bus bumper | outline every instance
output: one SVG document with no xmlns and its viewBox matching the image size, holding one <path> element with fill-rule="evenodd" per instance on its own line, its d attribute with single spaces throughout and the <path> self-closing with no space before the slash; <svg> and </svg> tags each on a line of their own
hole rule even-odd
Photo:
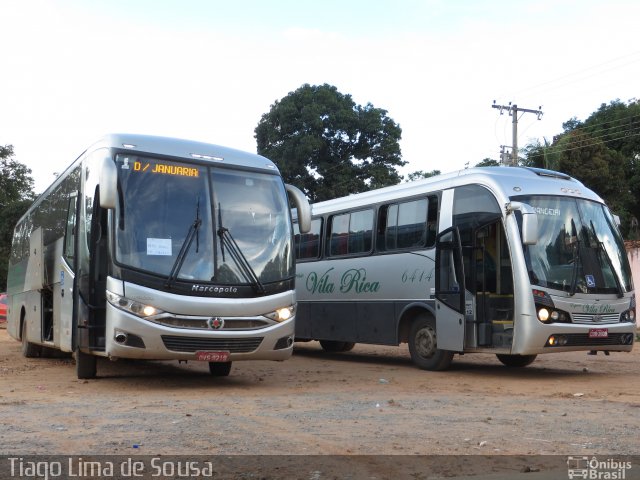
<svg viewBox="0 0 640 480">
<path fill-rule="evenodd" d="M 244 330 L 212 330 L 169 327 L 140 318 L 116 308 L 112 304 L 107 304 L 107 323 L 105 343 L 105 355 L 111 358 L 122 358 L 156 360 L 197 360 L 199 352 L 220 353 L 229 352 L 228 361 L 253 360 L 286 360 L 292 356 L 295 325 L 295 317 L 277 324 L 258 329 Z"/>
</svg>

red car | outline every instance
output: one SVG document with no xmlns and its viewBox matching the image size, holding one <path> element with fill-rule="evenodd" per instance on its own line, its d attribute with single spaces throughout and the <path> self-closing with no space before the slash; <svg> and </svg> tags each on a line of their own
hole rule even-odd
<svg viewBox="0 0 640 480">
<path fill-rule="evenodd" d="M 7 318 L 7 297 L 6 293 L 1 293 L 0 296 L 0 323 L 6 322 Z"/>
</svg>

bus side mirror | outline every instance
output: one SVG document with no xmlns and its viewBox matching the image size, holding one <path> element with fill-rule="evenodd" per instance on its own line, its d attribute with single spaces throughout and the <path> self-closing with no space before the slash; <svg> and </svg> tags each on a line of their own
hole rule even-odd
<svg viewBox="0 0 640 480">
<path fill-rule="evenodd" d="M 527 204 L 519 202 L 510 202 L 507 206 L 507 212 L 511 213 L 516 210 L 521 212 L 522 216 L 522 243 L 525 245 L 535 245 L 538 240 L 538 227 L 537 214 L 533 208 Z"/>
<path fill-rule="evenodd" d="M 105 209 L 115 209 L 117 201 L 117 168 L 112 158 L 108 154 L 103 157 L 101 166 L 99 183 L 100 187 L 100 206 Z"/>
<path fill-rule="evenodd" d="M 311 228 L 311 207 L 304 193 L 295 186 L 289 184 L 285 184 L 286 190 L 296 206 L 298 225 L 300 233 L 304 234 L 309 232 Z"/>
</svg>

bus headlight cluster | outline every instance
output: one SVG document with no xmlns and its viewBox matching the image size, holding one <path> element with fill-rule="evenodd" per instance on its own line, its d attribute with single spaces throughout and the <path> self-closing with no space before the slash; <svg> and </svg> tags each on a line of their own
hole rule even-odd
<svg viewBox="0 0 640 480">
<path fill-rule="evenodd" d="M 569 322 L 569 316 L 565 312 L 544 306 L 537 309 L 537 315 L 539 320 L 544 323 L 565 322 Z"/>
<path fill-rule="evenodd" d="M 282 322 L 290 319 L 295 315 L 296 307 L 295 305 L 291 305 L 287 307 L 280 308 L 272 312 L 263 315 L 277 322 Z"/>
<path fill-rule="evenodd" d="M 635 309 L 630 309 L 622 313 L 620 322 L 625 322 L 634 323 L 635 321 Z"/>
<path fill-rule="evenodd" d="M 155 316 L 164 312 L 152 306 L 128 299 L 128 298 L 106 291 L 107 300 L 115 307 L 143 318 Z"/>
</svg>

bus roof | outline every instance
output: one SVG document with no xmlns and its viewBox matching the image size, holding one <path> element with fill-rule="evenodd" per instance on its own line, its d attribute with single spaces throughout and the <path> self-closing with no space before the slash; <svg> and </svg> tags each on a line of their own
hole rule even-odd
<svg viewBox="0 0 640 480">
<path fill-rule="evenodd" d="M 316 203 L 312 205 L 312 214 L 320 214 L 354 208 L 380 202 L 387 202 L 402 198 L 449 189 L 458 186 L 470 184 L 484 185 L 497 194 L 501 193 L 505 197 L 525 195 L 563 195 L 603 202 L 601 198 L 578 180 L 566 174 L 549 170 L 529 167 L 482 167 L 467 169 L 423 179 L 382 188 Z"/>
<path fill-rule="evenodd" d="M 105 136 L 89 148 L 88 151 L 103 147 L 118 149 L 122 149 L 133 152 L 160 155 L 164 155 L 213 164 L 231 165 L 266 170 L 272 172 L 278 172 L 277 166 L 270 160 L 260 155 L 218 145 L 176 138 L 145 135 L 114 133 Z"/>
</svg>

